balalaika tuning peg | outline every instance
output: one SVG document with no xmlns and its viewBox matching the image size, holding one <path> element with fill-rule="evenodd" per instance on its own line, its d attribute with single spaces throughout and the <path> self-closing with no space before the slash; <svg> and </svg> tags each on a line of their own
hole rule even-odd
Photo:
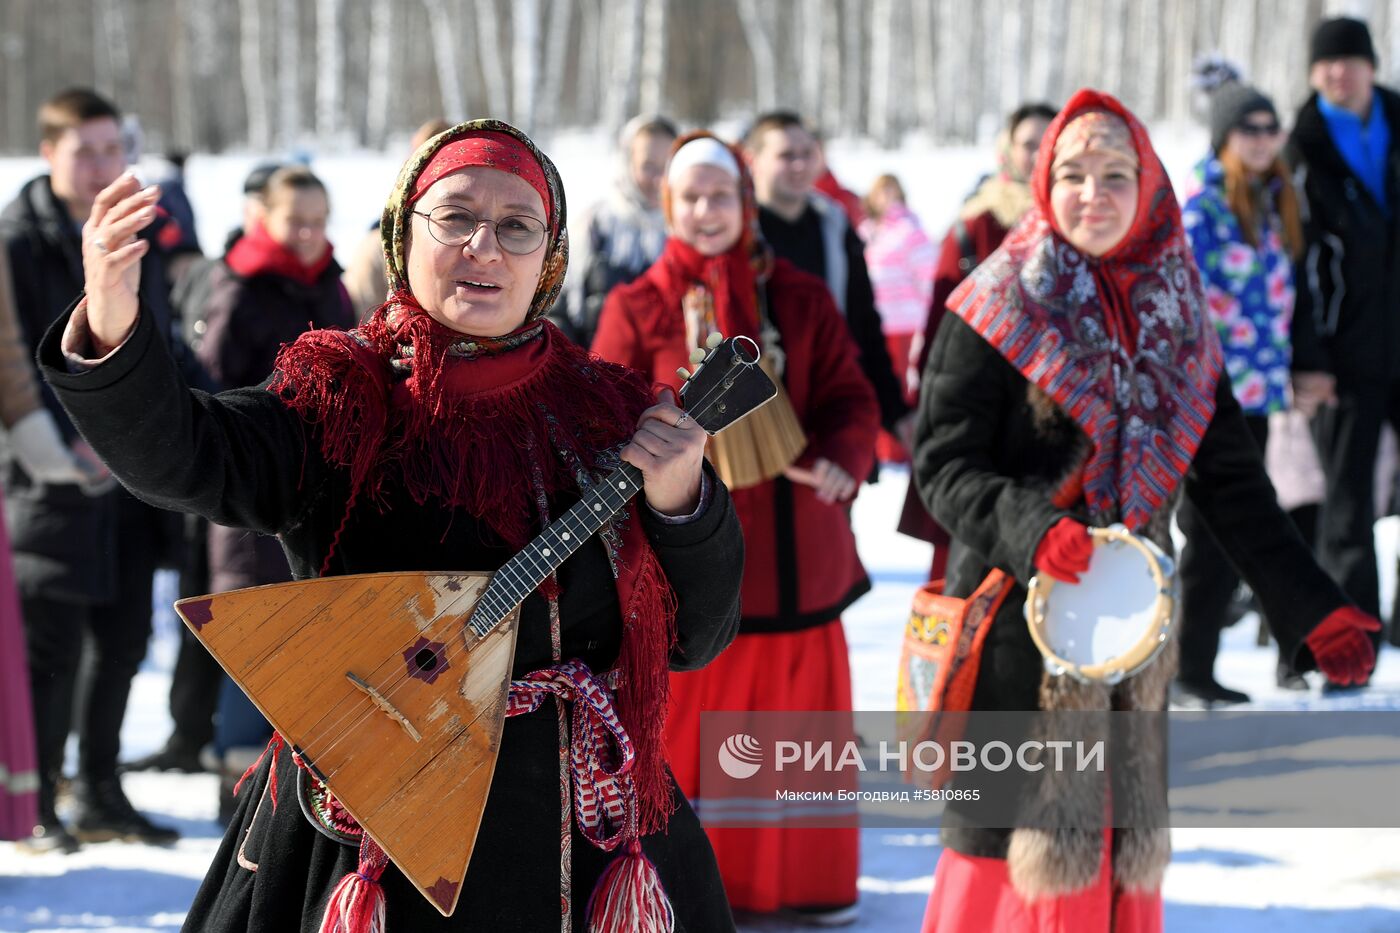
<svg viewBox="0 0 1400 933">
<path fill-rule="evenodd" d="M 705 350 L 700 348 L 693 348 L 689 355 L 689 362 L 693 364 L 697 364 L 703 361 L 707 355 Z"/>
<path fill-rule="evenodd" d="M 718 332 L 714 332 L 709 335 L 706 341 L 706 345 L 709 349 L 713 349 L 723 342 L 724 336 Z"/>
<path fill-rule="evenodd" d="M 683 366 L 676 370 L 678 376 L 679 376 L 684 380 L 688 380 L 692 374 Z"/>
</svg>

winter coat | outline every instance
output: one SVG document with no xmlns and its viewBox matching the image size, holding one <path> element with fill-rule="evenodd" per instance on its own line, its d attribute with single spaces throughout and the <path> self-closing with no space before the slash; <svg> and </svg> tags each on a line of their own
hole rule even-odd
<svg viewBox="0 0 1400 933">
<path fill-rule="evenodd" d="M 151 511 L 120 489 L 90 498 L 74 484 L 40 484 L 31 479 L 6 448 L 0 455 L 0 480 L 6 499 L 5 513 L 13 550 L 16 580 L 21 594 L 92 605 L 108 603 L 115 597 L 119 522 L 150 521 L 158 527 L 154 536 L 165 548 L 178 539 L 179 519 Z M 83 290 L 80 231 L 53 192 L 47 175 L 29 181 L 0 215 L 0 239 L 7 251 L 21 336 L 32 347 Z M 162 250 L 151 248 L 141 262 L 140 296 L 152 319 L 153 328 L 175 354 L 189 381 L 203 388 L 210 387 L 207 375 L 172 330 Z M 77 432 L 52 390 L 44 385 L 40 399 L 53 416 L 66 442 L 76 439 Z M 142 232 L 143 239 L 159 236 L 157 224 Z"/>
<path fill-rule="evenodd" d="M 496 569 L 509 557 L 509 548 L 467 512 L 418 503 L 400 485 L 389 483 L 382 507 L 358 501 L 342 528 L 350 477 L 322 457 L 317 426 L 304 421 L 277 396 L 261 388 L 234 389 L 212 396 L 187 390 L 144 308 L 131 337 L 97 368 L 70 375 L 60 348 L 66 315 L 55 324 L 38 349 L 43 372 L 85 436 L 127 486 L 153 505 L 196 512 L 218 523 L 279 536 L 296 579 L 316 577 L 335 538 L 328 574 L 417 570 Z M 384 872 L 390 930 L 554 929 L 559 924 L 560 838 L 558 723 L 554 703 L 506 721 L 492 787 L 456 913 L 447 921 L 392 866 Z M 185 930 L 242 932 L 258 918 L 270 928 L 315 932 L 332 888 L 357 866 L 357 851 L 324 835 L 303 816 L 295 799 L 296 771 L 289 754 L 278 755 L 280 805 L 259 807 L 275 757 L 269 755 L 249 781 L 211 870 L 185 921 Z M 668 524 L 640 507 L 639 518 L 678 599 L 672 668 L 703 666 L 736 635 L 743 543 L 728 493 L 713 475 L 707 511 L 687 524 Z M 689 805 L 678 795 L 667 833 L 643 838 L 643 848 L 654 863 L 677 911 L 677 930 L 733 929 L 710 847 Z M 621 613 L 607 553 L 596 537 L 565 562 L 559 572 L 563 657 L 579 657 L 598 672 L 612 665 L 622 641 Z M 513 672 L 516 677 L 551 663 L 549 606 L 537 591 L 522 604 Z M 572 842 L 575 913 L 581 915 L 591 887 L 612 857 L 588 844 L 575 827 Z M 573 503 L 557 502 L 552 515 Z M 260 865 L 255 875 L 242 862 Z"/>
<path fill-rule="evenodd" d="M 1267 221 L 1259 232 L 1260 246 L 1251 246 L 1226 199 L 1224 168 L 1213 154 L 1197 165 L 1182 219 L 1205 289 L 1209 314 L 1218 332 L 1234 394 L 1246 415 L 1267 415 L 1288 407 L 1291 350 L 1290 329 L 1295 298 L 1292 262 L 1281 238 L 1281 224 L 1270 192 L 1264 192 L 1268 202 Z"/>
<path fill-rule="evenodd" d="M 867 221 L 861 231 L 865 241 L 865 257 L 885 335 L 917 333 L 924 324 L 931 296 L 937 256 L 935 245 L 927 237 L 913 212 L 904 204 L 892 204 L 878 220 Z"/>
<path fill-rule="evenodd" d="M 21 336 L 10 273 L 8 255 L 0 250 L 0 424 L 8 429 L 41 406 L 30 349 Z"/>
<path fill-rule="evenodd" d="M 744 531 L 746 555 L 742 594 L 742 633 L 789 631 L 828 623 L 870 588 L 844 506 L 818 502 L 813 489 L 781 478 L 731 493 Z M 830 460 L 855 477 L 866 476 L 872 465 L 878 413 L 872 392 L 856 361 L 857 350 L 821 281 L 778 259 L 766 287 L 768 313 L 780 333 L 785 362 L 783 382 L 809 442 L 797 464 L 809 466 L 818 456 Z M 592 349 L 604 358 L 639 369 L 657 381 L 676 386 L 676 369 L 689 361 L 682 308 L 668 306 L 650 272 L 609 296 Z"/>
<path fill-rule="evenodd" d="M 874 390 L 880 409 L 881 426 L 889 430 L 910 410 L 890 360 L 865 261 L 863 244 L 837 203 L 822 195 L 814 193 L 810 200 L 810 207 L 796 222 L 790 223 L 766 208 L 760 208 L 759 218 L 762 235 L 777 255 L 803 271 L 825 280 L 836 306 L 842 313 L 859 350 L 859 364 Z"/>
<path fill-rule="evenodd" d="M 370 312 L 384 302 L 387 294 L 383 241 L 378 221 L 355 242 L 349 262 L 342 273 L 342 281 L 349 295 L 351 305 L 357 321 L 366 318 Z"/>
<path fill-rule="evenodd" d="M 1379 86 L 1375 88 L 1393 135 L 1386 176 L 1391 215 L 1387 215 L 1344 159 L 1332 139 L 1314 93 L 1300 109 L 1285 154 L 1295 171 L 1295 183 L 1300 195 L 1306 251 L 1294 272 L 1299 288 L 1292 329 L 1293 371 L 1333 372 L 1342 388 L 1400 379 L 1400 241 L 1400 126 L 1400 94 Z"/>
<path fill-rule="evenodd" d="M 957 543 L 946 591 L 955 596 L 969 596 L 994 566 L 1010 574 L 1016 582 L 995 618 L 986 639 L 971 704 L 973 711 L 1041 709 L 1044 663 L 1024 621 L 1025 583 L 1034 574 L 1033 555 L 1045 532 L 1063 516 L 1090 523 L 1083 501 L 1063 510 L 1050 500 L 1081 463 L 1090 441 L 1081 429 L 962 319 L 949 314 L 933 343 L 919 414 L 913 472 L 921 496 L 935 519 L 949 529 Z M 1303 672 L 1316 666 L 1303 637 L 1325 616 L 1348 601 L 1336 585 L 1317 565 L 1289 519 L 1280 509 L 1228 380 L 1219 380 L 1215 396 L 1216 409 L 1184 480 L 1183 492 L 1201 512 L 1215 538 L 1259 598 L 1283 657 Z M 950 807 L 942 827 L 943 843 L 964 854 L 1005 858 L 1011 830 L 979 828 Z M 1162 709 L 1174 662 L 1168 659 L 1125 681 L 1136 693 L 1135 709 Z M 1158 514 L 1145 531 L 1169 548 L 1170 508 Z"/>
<path fill-rule="evenodd" d="M 210 274 L 209 295 L 205 305 L 206 329 L 197 355 L 220 385 L 232 388 L 259 385 L 271 371 L 279 349 L 310 328 L 350 328 L 355 324 L 347 295 L 341 283 L 339 266 L 332 262 L 313 285 L 305 285 L 269 271 L 243 278 L 222 261 Z M 286 558 L 276 538 L 254 535 L 244 530 L 217 525 L 209 528 L 209 564 L 211 589 L 218 591 L 281 582 L 291 579 Z"/>
<path fill-rule="evenodd" d="M 925 378 L 928 354 L 946 310 L 947 300 L 960 283 L 998 247 L 1019 215 L 1013 212 L 1024 209 L 1022 199 L 1008 193 L 1010 184 L 995 176 L 983 182 L 964 207 L 963 213 L 948 232 L 939 250 L 931 298 L 915 365 L 921 381 Z M 949 546 L 949 533 L 934 521 L 919 498 L 916 484 L 910 482 L 897 528 L 900 533 L 933 543 L 936 548 Z"/>
<path fill-rule="evenodd" d="M 575 247 L 577 252 L 562 298 L 550 316 L 572 339 L 584 346 L 590 346 L 599 325 L 599 318 L 607 298 L 614 289 L 637 279 L 660 255 L 667 237 L 665 220 L 661 210 L 648 204 L 630 177 L 624 171 L 606 198 L 593 207 L 586 219 L 586 233 Z"/>
</svg>

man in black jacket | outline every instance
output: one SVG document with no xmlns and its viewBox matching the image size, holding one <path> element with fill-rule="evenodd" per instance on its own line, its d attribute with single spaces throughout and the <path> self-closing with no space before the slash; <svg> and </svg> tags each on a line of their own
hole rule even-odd
<svg viewBox="0 0 1400 933">
<path fill-rule="evenodd" d="M 152 575 L 170 527 L 168 519 L 118 487 L 93 496 L 73 483 L 42 482 L 29 474 L 7 448 L 0 451 L 0 468 L 26 634 L 40 768 L 40 821 L 27 845 L 35 850 L 74 850 L 78 842 L 122 838 L 168 843 L 177 839 L 176 831 L 152 823 L 132 808 L 116 775 L 120 731 L 132 681 L 145 654 L 151 627 Z M 0 236 L 13 272 L 16 309 L 24 338 L 33 346 L 83 289 L 80 231 L 98 194 L 127 168 L 117 108 L 90 90 L 72 89 L 54 96 L 39 109 L 41 152 L 51 171 L 30 181 L 0 215 Z M 77 806 L 71 833 L 58 819 L 54 807 L 55 785 L 61 772 L 85 632 L 90 634 L 94 652 L 92 681 L 79 716 L 79 763 L 74 789 Z M 143 263 L 142 298 L 169 333 L 169 312 L 161 251 L 149 242 Z M 47 385 L 42 398 L 65 440 L 83 450 L 75 428 Z"/>
<path fill-rule="evenodd" d="M 838 308 L 842 312 L 859 349 L 861 367 L 874 389 L 880 406 L 882 426 L 910 449 L 914 419 L 891 364 L 864 255 L 864 245 L 837 203 L 813 189 L 820 166 L 816 138 L 795 113 L 779 111 L 760 115 L 746 136 L 744 146 L 752 173 L 762 235 L 778 256 L 827 281 Z"/>
<path fill-rule="evenodd" d="M 1319 530 L 1319 556 L 1322 564 L 1365 612 L 1379 615 L 1379 590 L 1374 538 L 1374 469 L 1382 426 L 1387 422 L 1400 428 L 1400 95 L 1374 84 L 1376 55 L 1365 23 L 1341 17 L 1320 23 L 1312 37 L 1310 81 L 1314 91 L 1299 112 L 1286 154 L 1294 168 L 1303 210 L 1306 252 L 1296 268 L 1297 298 L 1292 332 L 1295 399 L 1301 409 L 1316 412 L 1314 427 L 1328 485 Z"/>
</svg>

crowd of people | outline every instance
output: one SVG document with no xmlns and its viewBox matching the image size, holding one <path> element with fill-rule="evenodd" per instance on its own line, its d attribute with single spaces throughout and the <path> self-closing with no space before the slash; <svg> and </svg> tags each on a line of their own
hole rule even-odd
<svg viewBox="0 0 1400 933">
<path fill-rule="evenodd" d="M 898 530 L 933 543 L 932 574 L 952 597 L 972 594 L 992 572 L 1010 576 L 978 662 L 970 710 L 1158 710 L 1249 701 L 1215 679 L 1215 657 L 1246 583 L 1277 646 L 1279 686 L 1303 690 L 1318 669 L 1325 693 L 1366 688 L 1383 634 L 1373 524 L 1389 504 L 1377 491 L 1382 429 L 1400 427 L 1400 155 L 1400 95 L 1376 84 L 1377 56 L 1365 22 L 1325 19 L 1311 36 L 1309 94 L 1287 133 L 1275 102 L 1222 62 L 1203 68 L 1211 138 L 1180 202 L 1141 122 L 1111 94 L 1083 89 L 1062 106 L 1030 101 L 1006 117 L 991 170 L 965 198 L 946 236 L 928 237 L 892 174 L 858 198 L 834 179 L 817 129 L 796 112 L 760 113 L 734 143 L 649 113 L 621 132 L 616 187 L 582 216 L 572 248 L 561 173 L 523 132 L 493 120 L 423 125 L 380 219 L 341 270 L 326 234 L 331 198 L 309 166 L 267 162 L 246 179 L 243 220 L 216 260 L 202 256 L 181 187 L 139 186 L 119 108 L 86 88 L 59 92 L 38 113 L 45 172 L 0 213 L 0 484 L 0 836 L 40 854 L 116 838 L 168 845 L 178 834 L 134 809 L 122 790 L 122 770 L 218 771 L 225 838 L 186 925 L 232 931 L 276 922 L 311 929 L 450 928 L 728 929 L 735 909 L 831 927 L 858 917 L 858 830 L 793 828 L 780 805 L 748 827 L 704 827 L 699 716 L 708 710 L 852 710 L 851 674 L 841 614 L 870 589 L 849 516 L 860 486 L 907 464 L 911 479 Z M 524 600 L 499 766 L 454 918 L 440 918 L 347 812 L 276 804 L 277 786 L 315 795 L 319 781 L 190 633 L 183 635 L 170 689 L 173 733 L 155 754 L 122 764 L 118 733 L 151 632 L 152 574 L 177 569 L 182 596 L 351 572 L 496 568 L 621 461 L 642 470 L 645 495 Z M 951 805 L 923 930 L 1160 931 L 1167 830 L 1117 827 L 1105 812 L 1067 812 L 1080 795 L 1052 785 L 1043 806 L 1065 811 L 1069 829 L 986 828 Z M 1179 635 L 1151 665 L 1112 685 L 1050 673 L 1021 616 L 1027 582 L 1037 573 L 1072 585 L 1091 563 L 1090 529 L 1119 523 L 1171 554 L 1181 537 Z M 779 395 L 736 430 L 709 440 L 674 400 L 684 368 L 715 334 L 752 339 Z M 603 722 L 626 736 L 631 770 L 589 769 L 587 742 Z M 1113 762 L 1136 787 L 1161 781 L 1157 746 Z M 1317 459 L 1320 490 L 1297 492 L 1297 450 Z M 620 824 L 574 800 L 578 795 L 613 799 Z M 64 769 L 68 734 L 78 738 L 72 773 Z"/>
</svg>

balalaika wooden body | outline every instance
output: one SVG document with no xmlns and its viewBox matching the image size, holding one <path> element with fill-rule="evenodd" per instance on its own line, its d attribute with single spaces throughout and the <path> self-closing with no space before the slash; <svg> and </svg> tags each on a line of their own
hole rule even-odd
<svg viewBox="0 0 1400 933">
<path fill-rule="evenodd" d="M 176 610 L 217 661 L 414 886 L 446 917 L 454 911 L 485 807 L 498 754 L 513 663 L 520 602 L 609 520 L 641 489 L 641 471 L 625 463 L 589 489 L 583 497 L 495 573 L 400 572 L 351 575 L 258 587 L 177 601 Z M 715 343 L 682 388 L 681 400 L 689 416 L 712 435 L 771 399 L 777 390 L 759 366 L 757 345 L 743 337 Z"/>
</svg>

